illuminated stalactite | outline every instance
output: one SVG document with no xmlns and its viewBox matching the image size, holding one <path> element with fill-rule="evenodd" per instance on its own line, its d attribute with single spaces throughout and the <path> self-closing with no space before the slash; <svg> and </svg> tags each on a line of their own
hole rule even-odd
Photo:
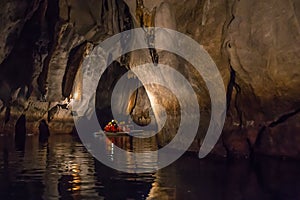
<svg viewBox="0 0 300 200">
<path fill-rule="evenodd" d="M 82 90 L 83 80 L 82 67 L 80 67 L 76 75 L 76 76 L 73 88 L 72 98 L 79 101 L 81 100 Z"/>
<path fill-rule="evenodd" d="M 136 22 L 137 27 L 141 27 L 145 32 L 145 42 L 147 43 L 149 52 L 154 65 L 158 65 L 158 56 L 157 52 L 155 48 L 155 37 L 154 32 L 156 12 L 156 7 L 150 11 L 144 6 L 144 2 L 141 0 L 137 0 L 136 2 L 135 13 L 132 14 L 136 17 Z M 128 98 L 127 112 L 131 117 L 132 121 L 141 126 L 145 126 L 151 124 L 151 119 L 150 115 L 151 105 L 148 95 L 144 87 L 141 87 L 135 91 L 132 96 Z M 129 68 L 133 67 L 138 63 L 134 61 L 133 66 L 129 67 Z M 135 76 L 127 78 L 136 78 Z M 133 55 L 135 54 L 131 54 L 131 56 Z"/>
</svg>

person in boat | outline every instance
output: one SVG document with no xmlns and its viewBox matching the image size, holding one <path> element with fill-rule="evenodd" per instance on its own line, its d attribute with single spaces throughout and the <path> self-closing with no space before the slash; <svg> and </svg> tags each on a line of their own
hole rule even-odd
<svg viewBox="0 0 300 200">
<path fill-rule="evenodd" d="M 111 121 L 105 126 L 104 131 L 109 132 L 121 132 L 122 130 L 119 126 L 116 120 L 113 120 Z"/>
</svg>

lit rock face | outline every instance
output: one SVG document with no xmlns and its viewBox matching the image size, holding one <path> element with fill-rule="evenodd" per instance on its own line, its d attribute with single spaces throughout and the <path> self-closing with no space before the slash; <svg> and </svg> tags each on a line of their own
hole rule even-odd
<svg viewBox="0 0 300 200">
<path fill-rule="evenodd" d="M 145 122 L 153 123 L 154 118 L 159 130 L 164 126 L 164 128 L 157 135 L 160 145 L 164 145 L 170 141 L 176 132 L 180 121 L 179 106 L 178 102 L 173 94 L 165 88 L 158 85 L 145 85 L 145 88 L 138 89 L 135 106 L 132 110 L 131 114 L 134 122 L 140 125 L 147 125 Z M 176 22 L 174 12 L 171 7 L 171 4 L 162 0 L 157 1 L 126 1 L 127 5 L 129 6 L 135 27 L 138 28 L 142 27 L 145 31 L 145 37 L 151 37 L 151 28 L 150 28 L 146 34 L 147 27 L 160 27 L 176 30 Z M 183 73 L 184 67 L 179 65 L 178 58 L 173 54 L 156 49 L 154 52 L 148 49 L 136 51 L 131 53 L 130 68 L 133 69 L 138 66 L 148 63 L 158 64 L 163 64 L 171 66 Z M 152 80 L 157 82 L 156 71 L 146 71 L 140 74 L 144 77 L 151 77 Z M 160 77 L 165 79 L 165 83 L 174 83 L 172 77 L 162 74 Z M 168 46 L 172 41 L 167 36 L 164 41 L 158 41 Z M 166 123 L 162 124 L 164 113 L 168 113 L 168 119 Z M 149 43 L 149 48 L 151 48 L 153 44 Z M 145 99 L 143 103 L 139 103 L 143 99 Z M 140 121 L 136 119 L 141 119 Z"/>
<path fill-rule="evenodd" d="M 89 43 L 96 43 L 123 30 L 125 25 L 123 19 L 127 19 L 122 14 L 126 8 L 120 4 L 117 8 L 117 2 L 111 1 L 88 1 L 79 0 L 75 1 L 71 1 L 68 5 L 66 1 L 59 1 L 59 20 L 56 25 L 55 30 L 57 35 L 54 39 L 55 46 L 53 46 L 51 53 L 47 58 L 48 65 L 46 69 L 45 76 L 41 79 L 46 97 L 47 101 L 57 101 L 64 96 L 58 96 L 62 90 L 65 91 L 64 87 L 70 87 L 64 84 L 63 80 L 65 75 L 66 68 L 68 63 L 73 61 L 68 59 L 70 55 L 78 53 L 80 55 L 86 54 L 86 51 L 91 49 L 91 45 L 85 46 Z M 75 63 L 76 68 L 73 71 L 73 77 L 78 69 L 79 63 Z M 69 97 L 71 90 L 65 92 L 64 97 Z M 121 9 L 121 16 L 118 16 L 120 11 Z M 79 47 L 83 44 L 83 49 Z M 81 62 L 82 58 L 77 60 Z M 71 80 L 69 83 L 73 84 Z M 70 59 L 75 59 L 71 57 Z"/>
</svg>

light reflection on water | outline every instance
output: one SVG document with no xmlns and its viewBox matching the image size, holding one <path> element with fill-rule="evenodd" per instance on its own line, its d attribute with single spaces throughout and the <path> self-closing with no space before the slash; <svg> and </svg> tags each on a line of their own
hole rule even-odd
<svg viewBox="0 0 300 200">
<path fill-rule="evenodd" d="M 106 140 L 106 146 L 105 150 L 107 155 L 109 159 L 119 164 L 117 166 L 125 166 L 126 170 L 132 173 L 134 173 L 137 168 L 142 169 L 154 171 L 158 168 L 158 156 L 157 152 L 153 153 L 153 151 L 158 150 L 157 143 L 155 137 L 146 138 L 122 137 L 113 137 L 109 136 Z M 127 151 L 126 156 L 121 155 L 116 153 L 116 148 L 121 148 Z M 131 153 L 129 152 L 143 153 L 143 156 L 128 155 Z"/>
<path fill-rule="evenodd" d="M 196 199 L 270 199 L 300 199 L 300 163 L 293 161 L 281 161 L 267 158 L 259 159 L 251 164 L 249 161 L 243 161 L 229 162 L 225 160 L 210 159 L 206 160 L 200 160 L 194 155 L 185 155 L 173 164 L 155 173 L 135 174 L 129 174 L 110 169 L 94 159 L 86 150 L 79 140 L 69 135 L 52 135 L 47 144 L 39 144 L 37 136 L 27 137 L 24 149 L 16 147 L 12 136 L 0 137 L 0 199 L 118 199 L 163 199 Z M 156 146 L 155 139 L 143 140 L 138 139 L 130 141 L 128 137 L 112 138 L 113 143 L 108 140 L 106 148 L 111 152 L 111 158 L 115 159 L 113 152 L 114 144 L 129 150 L 143 151 L 148 150 L 155 150 Z M 133 163 L 128 159 L 128 166 Z M 147 161 L 144 166 L 147 167 Z"/>
</svg>

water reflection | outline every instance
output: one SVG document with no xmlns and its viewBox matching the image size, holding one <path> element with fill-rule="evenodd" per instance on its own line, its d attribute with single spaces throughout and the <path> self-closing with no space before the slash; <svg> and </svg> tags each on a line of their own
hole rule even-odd
<svg viewBox="0 0 300 200">
<path fill-rule="evenodd" d="M 258 158 L 253 161 L 231 161 L 212 159 L 200 160 L 194 155 L 186 155 L 171 165 L 155 173 L 135 174 L 124 173 L 108 168 L 91 157 L 79 140 L 69 135 L 51 135 L 47 144 L 40 145 L 38 136 L 27 136 L 24 150 L 16 149 L 13 135 L 9 135 L 0 138 L 0 199 L 118 199 L 181 199 L 226 199 L 230 200 L 241 199 L 300 199 L 300 163 L 295 161 L 284 161 L 267 158 Z M 124 138 L 112 138 L 108 140 L 106 148 L 110 151 L 112 159 L 120 159 L 114 157 L 113 150 L 114 144 L 129 150 L 145 151 L 156 148 L 155 140 L 142 141 L 133 139 L 131 142 L 128 137 Z M 133 163 L 127 160 L 128 165 Z"/>
<path fill-rule="evenodd" d="M 23 115 L 22 114 L 18 120 L 17 120 L 15 128 L 15 146 L 17 150 L 24 150 L 25 146 L 26 134 L 26 118 L 24 114 Z"/>
<path fill-rule="evenodd" d="M 140 169 L 144 169 L 150 171 L 155 171 L 158 167 L 157 162 L 158 164 L 158 152 L 153 153 L 153 151 L 158 150 L 156 139 L 154 137 L 148 138 L 138 138 L 126 136 L 122 137 L 116 137 L 110 136 L 105 139 L 106 148 L 105 147 L 106 154 L 110 160 L 118 164 L 118 166 L 123 166 L 125 167 L 124 171 L 127 171 L 132 173 L 136 172 L 136 170 Z M 124 154 L 116 153 L 118 149 L 116 148 L 120 148 L 126 150 L 125 157 Z M 143 156 L 136 154 L 132 155 L 131 152 L 139 153 L 143 153 Z M 99 139 L 101 138 L 96 138 Z"/>
</svg>

